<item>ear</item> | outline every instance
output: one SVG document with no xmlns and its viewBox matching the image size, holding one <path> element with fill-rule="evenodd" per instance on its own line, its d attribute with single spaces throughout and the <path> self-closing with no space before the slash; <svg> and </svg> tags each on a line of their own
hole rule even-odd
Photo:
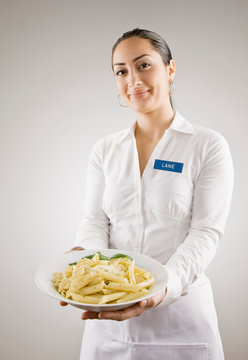
<svg viewBox="0 0 248 360">
<path fill-rule="evenodd" d="M 173 80 L 175 75 L 176 67 L 175 63 L 173 59 L 172 60 L 171 58 L 170 63 L 168 66 L 169 73 L 169 77 L 171 81 Z"/>
</svg>

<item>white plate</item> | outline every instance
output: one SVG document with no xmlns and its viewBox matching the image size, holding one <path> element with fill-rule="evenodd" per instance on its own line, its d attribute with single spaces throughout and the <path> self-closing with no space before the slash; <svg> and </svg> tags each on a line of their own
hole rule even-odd
<svg viewBox="0 0 248 360">
<path fill-rule="evenodd" d="M 102 311 L 110 311 L 123 309 L 152 296 L 158 293 L 165 288 L 168 280 L 167 272 L 162 264 L 156 260 L 148 256 L 139 253 L 116 249 L 95 249 L 89 250 L 76 251 L 61 255 L 51 259 L 39 267 L 35 275 L 35 283 L 40 290 L 53 298 L 67 302 L 69 304 L 84 310 L 89 310 L 97 312 Z M 82 303 L 68 299 L 59 294 L 51 280 L 54 272 L 63 272 L 68 265 L 79 260 L 83 257 L 96 253 L 98 250 L 104 255 L 110 257 L 116 254 L 120 253 L 128 255 L 134 259 L 135 265 L 144 269 L 152 273 L 154 277 L 154 284 L 149 289 L 149 293 L 144 296 L 125 303 L 117 304 L 107 304 L 99 305 Z"/>
</svg>

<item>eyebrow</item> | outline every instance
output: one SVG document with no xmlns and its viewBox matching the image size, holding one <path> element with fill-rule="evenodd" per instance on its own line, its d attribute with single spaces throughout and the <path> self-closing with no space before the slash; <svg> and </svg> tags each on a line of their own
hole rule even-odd
<svg viewBox="0 0 248 360">
<path fill-rule="evenodd" d="M 142 55 L 141 55 L 137 57 L 132 60 L 134 62 L 141 58 L 145 56 L 151 56 L 148 54 L 144 54 Z M 115 63 L 114 66 L 117 65 L 125 65 L 125 63 Z"/>
</svg>

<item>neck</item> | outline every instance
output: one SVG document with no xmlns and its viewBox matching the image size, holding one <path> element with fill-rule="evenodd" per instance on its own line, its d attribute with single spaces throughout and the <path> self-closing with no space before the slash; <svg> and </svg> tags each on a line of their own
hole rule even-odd
<svg viewBox="0 0 248 360">
<path fill-rule="evenodd" d="M 175 115 L 175 111 L 174 111 L 171 106 L 166 108 L 165 107 L 157 109 L 151 112 L 147 113 L 138 113 L 136 121 L 137 123 L 135 131 L 135 135 L 151 141 L 154 140 L 160 139 L 163 135 L 165 131 L 170 125 Z"/>
</svg>

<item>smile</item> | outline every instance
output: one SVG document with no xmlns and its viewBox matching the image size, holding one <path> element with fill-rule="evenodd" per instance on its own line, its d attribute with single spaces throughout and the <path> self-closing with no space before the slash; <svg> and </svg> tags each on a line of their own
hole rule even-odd
<svg viewBox="0 0 248 360">
<path fill-rule="evenodd" d="M 145 97 L 146 95 L 149 91 L 148 89 L 147 91 L 141 92 L 139 92 L 135 94 L 130 94 L 130 99 L 139 99 Z"/>
</svg>

